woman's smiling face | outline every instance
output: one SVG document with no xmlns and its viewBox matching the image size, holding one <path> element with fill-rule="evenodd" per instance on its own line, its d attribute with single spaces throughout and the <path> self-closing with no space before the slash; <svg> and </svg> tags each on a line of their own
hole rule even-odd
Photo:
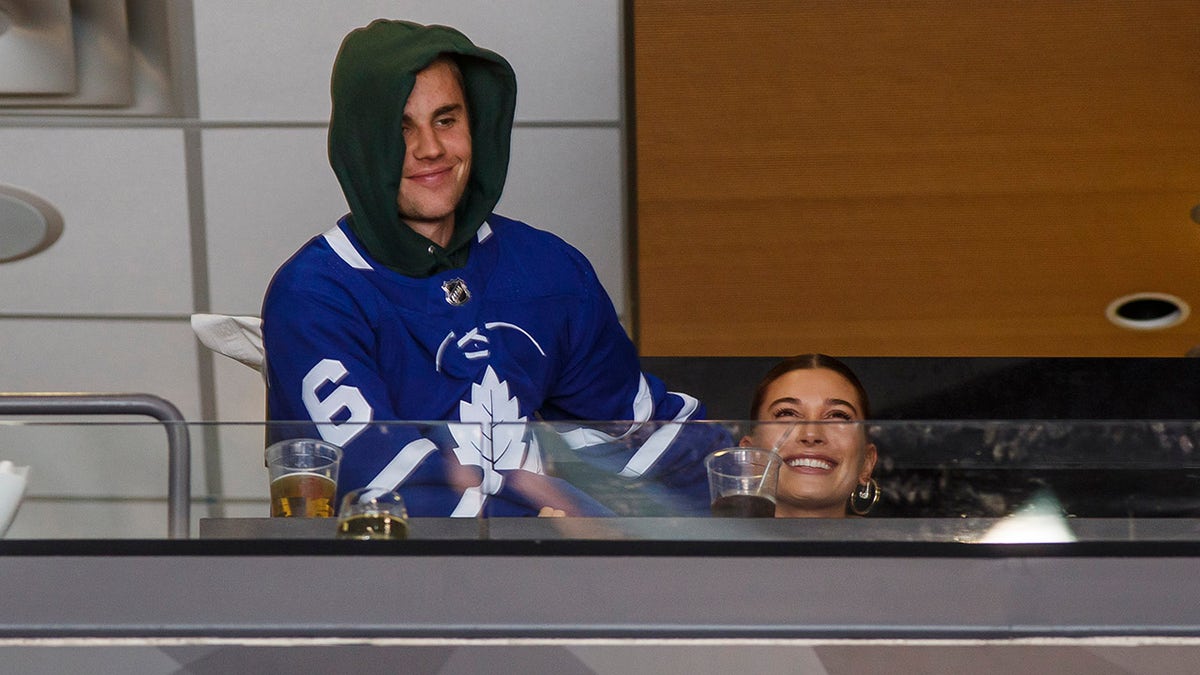
<svg viewBox="0 0 1200 675">
<path fill-rule="evenodd" d="M 784 437 L 777 450 L 784 461 L 778 479 L 776 515 L 782 517 L 844 517 L 848 497 L 858 484 L 868 482 L 877 458 L 875 446 L 867 442 L 864 427 L 861 423 L 863 404 L 855 387 L 839 373 L 825 368 L 789 370 L 767 386 L 755 419 L 774 423 L 760 425 L 753 434 L 742 440 L 742 445 L 772 448 Z"/>
</svg>

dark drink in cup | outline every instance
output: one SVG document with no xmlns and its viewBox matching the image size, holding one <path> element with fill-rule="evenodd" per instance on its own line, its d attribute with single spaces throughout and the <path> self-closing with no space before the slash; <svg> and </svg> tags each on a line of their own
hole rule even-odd
<svg viewBox="0 0 1200 675">
<path fill-rule="evenodd" d="M 775 502 L 765 496 L 745 494 L 732 494 L 719 497 L 711 503 L 712 515 L 716 517 L 759 517 L 772 518 L 775 514 Z"/>
<path fill-rule="evenodd" d="M 775 517 L 775 497 L 779 468 L 783 462 L 773 450 L 740 446 L 721 449 L 709 454 L 704 461 L 708 476 L 712 515 L 718 517 Z"/>
</svg>

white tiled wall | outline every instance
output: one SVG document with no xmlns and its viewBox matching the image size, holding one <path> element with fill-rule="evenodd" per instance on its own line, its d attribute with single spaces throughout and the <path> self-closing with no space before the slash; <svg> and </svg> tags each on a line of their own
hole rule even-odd
<svg viewBox="0 0 1200 675">
<path fill-rule="evenodd" d="M 57 207 L 65 222 L 62 239 L 39 255 L 0 265 L 0 309 L 4 314 L 25 313 L 106 315 L 184 313 L 192 306 L 191 259 L 182 131 L 169 129 L 144 129 L 0 128 L 0 182 L 37 194 Z"/>
<path fill-rule="evenodd" d="M 271 0 L 249 3 L 242 0 L 202 0 L 195 3 L 197 59 L 201 116 L 213 121 L 323 121 L 329 113 L 329 73 L 342 37 L 351 29 L 383 17 L 454 26 L 481 45 L 505 56 L 518 74 L 518 122 L 616 121 L 620 114 L 621 71 L 620 0 L 587 0 L 568 2 L 541 0 L 508 0 L 499 3 L 482 0 L 350 0 L 333 3 L 326 0 Z"/>
<path fill-rule="evenodd" d="M 276 267 L 313 236 L 327 230 L 348 208 L 326 157 L 326 128 L 242 128 L 207 129 L 202 132 L 206 224 L 211 302 L 214 312 L 258 315 L 266 287 Z"/>
<path fill-rule="evenodd" d="M 187 321 L 193 311 L 256 315 L 271 272 L 306 240 L 330 227 L 346 206 L 327 162 L 325 140 L 331 64 L 344 33 L 379 16 L 451 25 L 512 61 L 520 87 L 510 175 L 498 211 L 561 235 L 589 256 L 620 312 L 624 313 L 627 276 L 623 219 L 621 1 L 605 0 L 575 2 L 454 0 L 425 1 L 367 0 L 192 0 L 192 27 L 184 36 L 181 81 L 195 83 L 196 114 L 178 118 L 63 116 L 40 118 L 0 113 L 0 182 L 39 195 L 60 209 L 65 223 L 63 237 L 41 255 L 0 265 L 0 391 L 147 392 L 171 400 L 189 420 L 260 421 L 265 409 L 260 375 L 197 345 Z M 166 534 L 166 443 L 160 430 L 125 440 L 81 428 L 65 433 L 25 429 L 0 446 L 0 457 L 34 465 L 29 499 L 9 532 L 14 537 L 151 537 Z M 193 519 L 208 515 L 207 494 L 238 496 L 243 501 L 216 504 L 227 513 L 266 513 L 253 499 L 263 493 L 260 427 L 193 433 Z"/>
<path fill-rule="evenodd" d="M 96 319 L 8 318 L 2 320 L 3 357 L 0 361 L 4 391 L 22 392 L 53 391 L 65 392 L 152 393 L 175 403 L 187 420 L 201 420 L 195 341 L 188 323 L 182 320 L 144 320 L 113 317 Z"/>
</svg>

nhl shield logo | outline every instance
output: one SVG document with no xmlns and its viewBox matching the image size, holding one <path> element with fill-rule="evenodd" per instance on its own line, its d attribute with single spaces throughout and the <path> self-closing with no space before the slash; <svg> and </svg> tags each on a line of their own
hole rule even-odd
<svg viewBox="0 0 1200 675">
<path fill-rule="evenodd" d="M 460 278 L 453 278 L 442 283 L 441 287 L 445 294 L 445 301 L 453 306 L 462 306 L 470 300 L 471 295 L 464 281 Z"/>
</svg>

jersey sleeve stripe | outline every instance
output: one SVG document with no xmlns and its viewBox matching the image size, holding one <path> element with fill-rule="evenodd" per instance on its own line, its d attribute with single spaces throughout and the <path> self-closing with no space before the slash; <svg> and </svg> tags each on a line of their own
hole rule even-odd
<svg viewBox="0 0 1200 675">
<path fill-rule="evenodd" d="M 619 474 L 624 477 L 636 478 L 644 474 L 668 449 L 683 427 L 678 424 L 668 424 L 658 429 L 651 434 L 629 461 Z M 673 422 L 687 422 L 699 407 L 699 400 L 689 395 L 671 391 L 671 394 L 680 398 L 683 404 L 681 409 L 675 417 Z"/>
<path fill-rule="evenodd" d="M 475 517 L 479 515 L 486 497 L 483 493 L 480 487 L 470 487 L 465 490 L 460 501 L 454 510 L 449 517 Z"/>
<path fill-rule="evenodd" d="M 372 266 L 363 258 L 340 227 L 335 226 L 324 233 L 323 237 L 330 247 L 342 260 L 355 269 L 372 270 Z"/>
<path fill-rule="evenodd" d="M 437 446 L 431 441 L 427 439 L 418 439 L 407 444 L 376 476 L 367 486 L 373 488 L 377 487 L 392 490 L 405 481 L 427 456 L 436 450 Z"/>
</svg>

